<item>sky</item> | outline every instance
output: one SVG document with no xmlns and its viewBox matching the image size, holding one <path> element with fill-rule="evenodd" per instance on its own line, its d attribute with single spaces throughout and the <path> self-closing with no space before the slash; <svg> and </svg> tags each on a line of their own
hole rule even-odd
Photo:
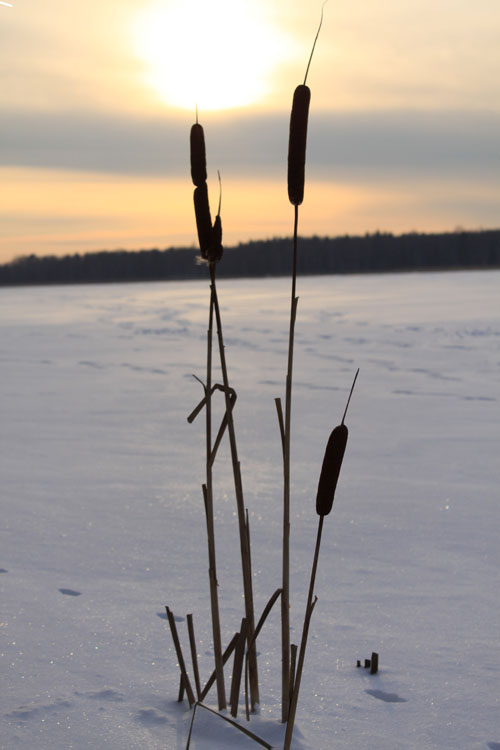
<svg viewBox="0 0 500 750">
<path fill-rule="evenodd" d="M 321 14 L 321 3 L 300 0 L 114 0 L 15 0 L 0 3 L 0 263 L 24 255 L 195 245 L 196 237 L 189 166 L 189 132 L 197 110 L 205 131 L 210 202 L 214 213 L 219 199 L 218 170 L 221 175 L 224 242 L 229 245 L 250 239 L 291 235 L 294 212 L 287 198 L 286 173 L 289 116 L 294 87 L 302 82 Z M 377 231 L 446 231 L 500 227 L 500 0 L 380 0 L 329 0 L 307 80 L 311 90 L 305 197 L 299 213 L 299 231 L 305 235 L 361 234 Z"/>
</svg>

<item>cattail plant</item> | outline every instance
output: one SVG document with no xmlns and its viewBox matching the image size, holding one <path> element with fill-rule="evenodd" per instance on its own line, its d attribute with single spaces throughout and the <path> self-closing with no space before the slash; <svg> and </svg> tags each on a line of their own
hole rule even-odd
<svg viewBox="0 0 500 750">
<path fill-rule="evenodd" d="M 214 643 L 219 710 L 226 707 L 220 633 L 220 622 L 217 599 L 217 582 L 215 568 L 215 546 L 213 520 L 213 486 L 212 475 L 215 453 L 219 443 L 220 431 L 214 447 L 212 443 L 211 404 L 212 391 L 216 386 L 212 387 L 212 357 L 214 316 L 216 325 L 219 356 L 223 382 L 220 388 L 224 392 L 226 409 L 222 429 L 227 428 L 229 439 L 235 489 L 241 553 L 245 607 L 245 636 L 243 646 L 246 640 L 249 644 L 249 680 L 252 711 L 259 702 L 259 694 L 256 650 L 253 638 L 255 627 L 251 565 L 249 520 L 244 504 L 242 480 L 233 419 L 234 390 L 230 388 L 223 336 L 221 316 L 216 285 L 216 267 L 223 254 L 221 211 L 221 181 L 219 173 L 219 204 L 216 218 L 212 225 L 208 196 L 204 130 L 197 120 L 191 129 L 190 141 L 191 151 L 191 175 L 195 185 L 194 196 L 195 215 L 201 256 L 208 264 L 210 279 L 210 293 L 209 322 L 207 338 L 207 372 L 205 390 L 206 426 L 206 483 L 203 488 L 207 520 L 207 528 L 209 543 L 210 581 Z M 236 711 L 237 700 L 233 679 L 232 712 Z"/>
<path fill-rule="evenodd" d="M 284 750 L 289 750 L 292 738 L 306 648 L 310 622 L 316 599 L 313 600 L 316 574 L 318 562 L 324 518 L 332 509 L 334 498 L 348 437 L 348 429 L 345 423 L 345 418 L 359 372 L 359 368 L 355 375 L 345 409 L 341 424 L 334 428 L 328 440 L 319 480 L 316 501 L 316 511 L 319 516 L 318 529 L 303 627 L 300 650 L 293 684 L 291 690 L 290 706 L 285 737 Z"/>
<path fill-rule="evenodd" d="M 213 503 L 212 414 L 211 402 L 212 392 L 212 349 L 213 339 L 214 293 L 212 289 L 210 297 L 207 339 L 207 360 L 205 392 L 206 436 L 206 483 L 202 486 L 207 527 L 209 567 L 209 581 L 214 649 L 215 671 L 219 711 L 227 706 L 224 678 L 219 608 L 218 601 Z M 208 197 L 205 143 L 203 127 L 196 121 L 190 132 L 191 177 L 195 186 L 194 195 L 195 216 L 201 255 L 203 259 L 208 259 L 212 242 L 212 225 Z M 215 271 L 210 263 L 211 274 L 215 275 Z"/>
<path fill-rule="evenodd" d="M 289 550 L 290 528 L 290 455 L 292 386 L 295 325 L 298 301 L 296 292 L 298 225 L 298 207 L 302 204 L 304 195 L 306 145 L 307 141 L 307 129 L 310 98 L 310 89 L 306 84 L 310 65 L 323 20 L 323 7 L 320 22 L 315 38 L 305 74 L 304 83 L 297 87 L 294 94 L 290 121 L 287 182 L 289 199 L 294 208 L 294 217 L 291 296 L 289 334 L 288 357 L 285 392 L 285 413 L 283 418 L 281 400 L 276 398 L 276 404 L 281 434 L 283 454 L 283 523 L 282 568 L 281 625 L 282 659 L 282 723 L 288 721 L 290 693 L 290 619 L 289 574 L 290 554 Z"/>
<path fill-rule="evenodd" d="M 191 175 L 194 186 L 194 209 L 201 257 L 208 267 L 210 282 L 210 295 L 207 336 L 206 381 L 202 382 L 204 397 L 187 419 L 191 423 L 204 407 L 206 424 L 206 477 L 202 486 L 208 537 L 209 578 L 215 669 L 203 688 L 200 680 L 192 615 L 187 616 L 189 639 L 195 685 L 194 691 L 189 678 L 173 614 L 167 606 L 167 614 L 180 668 L 180 700 L 186 695 L 193 711 L 187 746 L 188 750 L 197 707 L 214 711 L 202 702 L 216 682 L 219 713 L 215 713 L 264 747 L 271 748 L 268 743 L 220 712 L 227 707 L 224 666 L 234 652 L 234 658 L 229 705 L 232 716 L 237 717 L 241 681 L 243 677 L 247 720 L 259 701 L 259 689 L 256 650 L 256 640 L 275 602 L 281 597 L 282 707 L 281 721 L 286 725 L 284 750 L 290 750 L 310 623 L 316 600 L 314 590 L 324 519 L 331 512 L 348 437 L 345 419 L 359 371 L 355 375 L 341 422 L 331 433 L 326 448 L 316 496 L 316 510 L 319 517 L 317 536 L 300 645 L 290 644 L 289 598 L 290 528 L 290 468 L 292 386 L 295 328 L 298 300 L 296 293 L 298 230 L 298 210 L 304 199 L 305 169 L 308 119 L 311 93 L 306 81 L 323 20 L 323 7 L 320 21 L 309 58 L 303 83 L 295 89 L 290 120 L 287 183 L 289 200 L 294 209 L 292 271 L 289 337 L 284 410 L 280 398 L 275 399 L 280 430 L 283 456 L 283 522 L 282 585 L 270 598 L 256 626 L 254 614 L 248 511 L 245 507 L 233 416 L 236 394 L 229 383 L 216 281 L 216 267 L 223 255 L 221 209 L 222 198 L 221 179 L 219 174 L 219 203 L 216 217 L 212 222 L 207 181 L 206 148 L 203 128 L 198 121 L 198 111 L 190 135 Z M 213 468 L 219 446 L 226 430 L 228 434 L 234 481 L 241 555 L 245 609 L 240 628 L 223 652 L 217 584 L 214 518 Z M 213 441 L 212 398 L 217 390 L 224 394 L 225 412 L 217 434 Z M 213 383 L 214 326 L 215 326 L 222 383 Z"/>
</svg>

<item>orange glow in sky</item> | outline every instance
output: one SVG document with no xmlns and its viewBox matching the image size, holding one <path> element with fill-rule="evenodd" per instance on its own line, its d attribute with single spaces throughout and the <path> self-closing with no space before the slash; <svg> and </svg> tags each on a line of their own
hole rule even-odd
<svg viewBox="0 0 500 750">
<path fill-rule="evenodd" d="M 288 123 L 294 87 L 302 82 L 324 1 L 285 0 L 120 0 L 92 3 L 79 0 L 0 2 L 7 10 L 0 13 L 0 71 L 0 263 L 19 255 L 194 245 L 196 241 L 189 162 L 189 134 L 197 105 L 206 136 L 210 199 L 213 205 L 218 195 L 217 170 L 222 171 L 224 244 L 291 234 L 292 224 L 286 186 Z M 311 96 L 306 169 L 306 188 L 299 229 L 302 234 L 332 235 L 378 231 L 450 231 L 459 225 L 471 229 L 499 227 L 500 191 L 500 0 L 364 0 L 333 0 L 324 7 L 324 20 L 308 78 Z"/>
</svg>

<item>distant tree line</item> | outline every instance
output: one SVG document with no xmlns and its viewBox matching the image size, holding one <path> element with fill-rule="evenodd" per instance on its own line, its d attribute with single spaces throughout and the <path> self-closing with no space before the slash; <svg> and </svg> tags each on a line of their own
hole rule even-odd
<svg viewBox="0 0 500 750">
<path fill-rule="evenodd" d="M 500 230 L 481 230 L 432 234 L 410 233 L 397 236 L 378 232 L 362 236 L 320 237 L 300 238 L 298 270 L 301 275 L 382 272 L 395 272 L 415 270 L 477 269 L 500 267 Z M 170 248 L 133 251 L 117 250 L 68 255 L 63 257 L 30 255 L 19 257 L 8 263 L 0 266 L 0 285 L 91 283 L 160 280 L 206 279 L 206 270 L 200 261 L 198 251 L 193 248 Z M 218 268 L 218 275 L 224 277 L 253 277 L 286 275 L 290 272 L 291 254 L 291 240 L 286 237 L 266 240 L 251 241 L 226 249 Z"/>
</svg>

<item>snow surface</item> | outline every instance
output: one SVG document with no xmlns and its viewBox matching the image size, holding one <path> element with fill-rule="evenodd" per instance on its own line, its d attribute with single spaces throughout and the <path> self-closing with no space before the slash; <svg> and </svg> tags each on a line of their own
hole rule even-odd
<svg viewBox="0 0 500 750">
<path fill-rule="evenodd" d="M 299 642 L 317 525 L 315 493 L 328 434 L 340 420 L 356 367 L 361 370 L 348 415 L 349 441 L 332 514 L 326 518 L 316 586 L 318 601 L 312 621 L 293 743 L 294 750 L 500 749 L 499 542 L 500 271 L 300 278 L 293 413 L 291 604 L 292 642 Z M 187 653 L 186 613 L 193 613 L 203 679 L 212 671 L 206 540 L 201 488 L 204 477 L 203 417 L 188 425 L 186 418 L 202 396 L 193 374 L 204 377 L 208 284 L 187 282 L 124 285 L 4 289 L 0 290 L 1 450 L 2 523 L 0 553 L 1 748 L 148 750 L 185 748 L 190 719 L 187 703 L 177 704 L 179 677 L 164 608 L 167 603 L 174 612 Z M 231 381 L 237 392 L 236 427 L 246 502 L 250 512 L 256 615 L 280 583 L 282 466 L 274 397 L 284 395 L 290 284 L 286 279 L 222 281 L 219 288 Z M 219 590 L 224 644 L 238 628 L 243 611 L 238 535 L 228 449 L 225 445 L 216 463 L 215 501 Z M 249 727 L 276 747 L 281 747 L 279 606 L 275 607 L 260 637 L 261 714 L 253 717 Z M 191 748 L 212 750 L 258 747 L 215 716 L 199 711 Z M 381 670 L 375 677 L 355 666 L 377 650 Z M 214 706 L 215 689 L 206 701 Z"/>
</svg>

